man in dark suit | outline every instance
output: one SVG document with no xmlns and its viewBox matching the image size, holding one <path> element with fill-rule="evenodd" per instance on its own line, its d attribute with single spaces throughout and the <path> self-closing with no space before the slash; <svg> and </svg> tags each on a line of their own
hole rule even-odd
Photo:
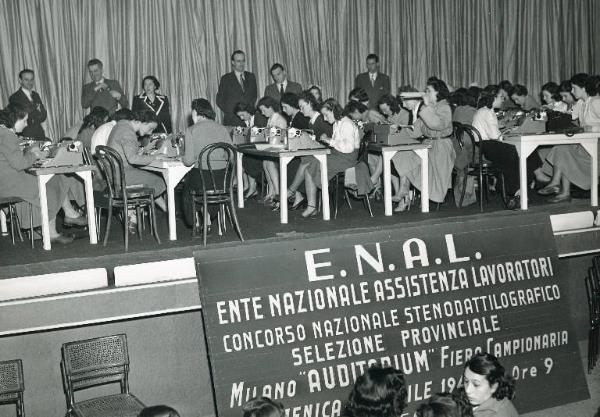
<svg viewBox="0 0 600 417">
<path fill-rule="evenodd" d="M 286 93 L 293 93 L 298 95 L 302 92 L 302 88 L 300 84 L 287 79 L 287 72 L 281 63 L 276 63 L 269 69 L 274 82 L 274 83 L 268 85 L 265 89 L 264 96 L 268 96 L 273 98 L 278 101 L 280 101 L 283 94 Z"/>
<path fill-rule="evenodd" d="M 380 72 L 379 71 L 379 57 L 375 54 L 369 54 L 366 59 L 368 72 L 362 73 L 356 76 L 355 83 L 355 87 L 364 89 L 370 99 L 368 105 L 370 109 L 376 109 L 379 98 L 386 94 L 390 94 L 391 88 L 389 76 Z"/>
<path fill-rule="evenodd" d="M 123 108 L 128 108 L 128 101 L 119 82 L 115 80 L 105 79 L 103 75 L 103 63 L 97 59 L 93 59 L 88 62 L 89 75 L 93 81 L 83 86 L 81 99 L 83 109 L 92 108 L 97 106 L 105 108 L 111 115 L 117 110 L 119 105 Z"/>
<path fill-rule="evenodd" d="M 231 60 L 233 71 L 222 76 L 220 81 L 216 98 L 217 105 L 224 112 L 223 125 L 228 126 L 241 126 L 245 124 L 234 112 L 235 104 L 242 103 L 255 106 L 257 98 L 257 88 L 256 79 L 253 73 L 245 71 L 245 53 L 240 50 L 236 50 L 231 56 Z"/>
<path fill-rule="evenodd" d="M 9 97 L 9 103 L 21 104 L 28 112 L 28 124 L 22 132 L 22 136 L 32 138 L 38 140 L 45 140 L 46 136 L 43 127 L 40 125 L 47 119 L 47 112 L 38 93 L 33 91 L 35 78 L 34 71 L 29 69 L 24 69 L 19 74 L 19 81 L 21 88 Z"/>
</svg>

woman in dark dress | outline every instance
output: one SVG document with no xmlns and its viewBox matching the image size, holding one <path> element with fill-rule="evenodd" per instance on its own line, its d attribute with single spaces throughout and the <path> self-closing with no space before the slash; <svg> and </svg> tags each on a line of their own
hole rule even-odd
<svg viewBox="0 0 600 417">
<path fill-rule="evenodd" d="M 158 117 L 158 125 L 154 132 L 155 133 L 164 133 L 168 134 L 172 133 L 172 124 L 170 110 L 170 104 L 167 96 L 156 93 L 160 87 L 160 83 L 155 76 L 150 75 L 145 77 L 142 82 L 142 88 L 143 92 L 138 96 L 134 96 L 132 106 L 132 110 L 135 111 L 150 110 Z"/>
</svg>

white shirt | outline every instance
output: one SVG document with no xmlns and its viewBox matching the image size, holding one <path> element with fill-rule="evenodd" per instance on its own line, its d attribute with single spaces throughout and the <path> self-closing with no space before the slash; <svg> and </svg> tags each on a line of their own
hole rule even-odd
<svg viewBox="0 0 600 417">
<path fill-rule="evenodd" d="M 95 148 L 99 145 L 106 146 L 110 134 L 113 128 L 116 125 L 116 121 L 110 121 L 105 123 L 97 128 L 93 134 L 91 140 L 91 153 L 95 155 Z"/>
<path fill-rule="evenodd" d="M 481 136 L 482 140 L 487 140 L 500 139 L 502 136 L 498 126 L 498 120 L 496 115 L 493 110 L 487 107 L 483 107 L 478 109 L 474 116 L 472 126 L 478 130 Z M 477 140 L 477 137 L 474 138 Z"/>
<path fill-rule="evenodd" d="M 243 85 L 242 78 L 244 76 L 244 72 L 242 72 L 234 71 L 236 75 L 236 79 L 237 78 L 239 83 Z"/>
<path fill-rule="evenodd" d="M 372 84 L 374 84 L 377 77 L 377 73 L 369 73 L 370 80 Z"/>
<path fill-rule="evenodd" d="M 251 115 L 250 119 L 245 121 L 246 126 L 249 127 L 253 127 L 254 125 L 254 120 L 255 116 L 253 115 Z"/>
<path fill-rule="evenodd" d="M 27 89 L 23 87 L 21 87 L 21 89 L 26 96 L 28 97 L 29 101 L 33 102 L 32 95 L 32 91 Z"/>
<path fill-rule="evenodd" d="M 359 148 L 360 146 L 360 139 L 359 130 L 355 123 L 349 118 L 346 116 L 333 124 L 333 133 L 330 145 L 341 153 L 350 153 Z"/>
<path fill-rule="evenodd" d="M 279 83 L 278 82 L 277 86 L 278 91 L 281 91 L 281 88 L 283 85 L 283 89 L 284 93 L 286 88 L 287 88 L 287 83 L 288 83 L 287 79 L 285 80 L 283 81 L 285 82 Z"/>
<path fill-rule="evenodd" d="M 274 112 L 274 113 L 269 119 L 267 123 L 267 127 L 273 127 L 285 129 L 287 128 L 287 124 L 286 120 L 282 115 L 277 112 Z"/>
</svg>

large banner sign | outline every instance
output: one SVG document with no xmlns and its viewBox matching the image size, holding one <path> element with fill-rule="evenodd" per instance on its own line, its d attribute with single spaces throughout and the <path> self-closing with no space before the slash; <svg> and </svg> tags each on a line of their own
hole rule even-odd
<svg viewBox="0 0 600 417">
<path fill-rule="evenodd" d="M 408 382 L 409 406 L 406 415 L 411 415 L 419 403 L 436 392 L 451 391 L 461 384 L 464 363 L 474 352 L 484 351 L 496 355 L 516 380 L 516 408 L 522 413 L 589 398 L 576 338 L 572 331 L 566 293 L 566 279 L 572 279 L 557 258 L 548 215 L 502 215 L 494 218 L 466 217 L 444 223 L 355 232 L 340 232 L 303 239 L 241 245 L 235 247 L 203 250 L 195 253 L 218 417 L 240 417 L 242 404 L 254 396 L 267 396 L 283 402 L 290 417 L 339 417 L 354 380 L 375 362 L 402 369 Z"/>
</svg>

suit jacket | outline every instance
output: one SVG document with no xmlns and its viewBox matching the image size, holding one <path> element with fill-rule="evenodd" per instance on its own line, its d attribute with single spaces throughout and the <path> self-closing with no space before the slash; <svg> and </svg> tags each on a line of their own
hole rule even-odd
<svg viewBox="0 0 600 417">
<path fill-rule="evenodd" d="M 172 124 L 170 112 L 170 104 L 167 96 L 158 94 L 155 95 L 155 101 L 152 103 L 145 93 L 133 97 L 132 106 L 132 110 L 135 111 L 150 110 L 158 116 L 159 124 L 153 133 L 172 133 Z"/>
<path fill-rule="evenodd" d="M 279 85 L 277 83 L 273 83 L 268 85 L 265 89 L 264 96 L 268 96 L 273 98 L 278 101 L 282 100 L 281 99 L 281 94 L 279 89 Z M 288 80 L 284 93 L 293 93 L 298 95 L 302 92 L 302 88 L 300 84 L 292 81 Z"/>
<path fill-rule="evenodd" d="M 390 80 L 388 75 L 378 72 L 373 86 L 372 84 L 368 72 L 357 74 L 355 81 L 355 87 L 363 89 L 367 94 L 369 98 L 369 108 L 376 108 L 378 99 L 386 94 L 390 94 L 391 90 Z"/>
<path fill-rule="evenodd" d="M 96 84 L 94 81 L 84 85 L 82 89 L 82 95 L 81 99 L 83 108 L 85 109 L 90 108 L 91 109 L 96 106 L 104 107 L 112 115 L 117 109 L 119 103 L 122 108 L 128 108 L 128 101 L 119 82 L 115 80 L 105 79 L 104 81 L 108 86 L 109 90 L 94 91 Z M 118 101 L 114 99 L 110 93 L 110 91 L 116 91 L 120 93 L 121 97 Z"/>
<path fill-rule="evenodd" d="M 244 125 L 243 121 L 233 113 L 235 105 L 240 102 L 255 106 L 257 98 L 257 88 L 256 79 L 253 73 L 246 71 L 244 73 L 244 87 L 243 90 L 234 71 L 225 74 L 221 77 L 216 98 L 217 105 L 224 113 L 223 125 L 228 126 L 240 126 Z"/>
<path fill-rule="evenodd" d="M 22 89 L 20 89 L 9 97 L 9 103 L 15 103 L 24 106 L 27 110 L 29 115 L 28 118 L 28 124 L 22 132 L 22 136 L 29 137 L 39 140 L 45 140 L 46 136 L 43 127 L 40 125 L 47 119 L 47 112 L 38 93 L 34 91 L 31 92 L 32 100 L 29 99 Z"/>
</svg>

